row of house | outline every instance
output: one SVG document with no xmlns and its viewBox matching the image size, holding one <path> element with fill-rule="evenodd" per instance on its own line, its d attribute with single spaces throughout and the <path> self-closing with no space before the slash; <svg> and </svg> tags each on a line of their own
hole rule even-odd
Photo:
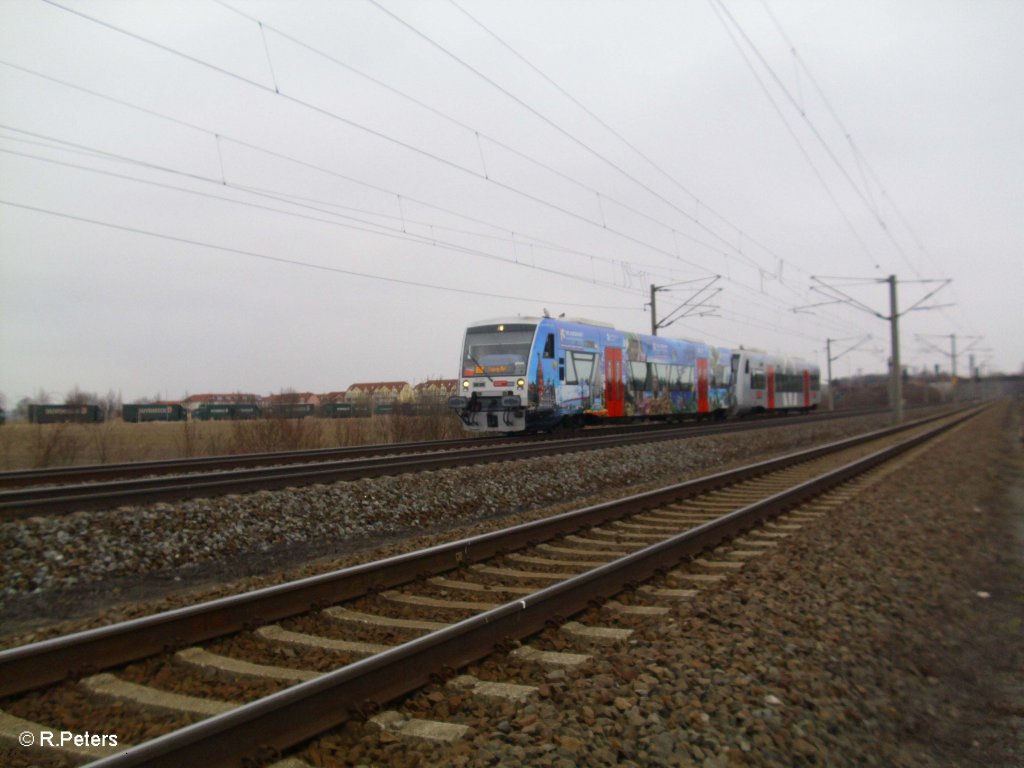
<svg viewBox="0 0 1024 768">
<path fill-rule="evenodd" d="M 458 381 L 454 379 L 432 379 L 413 385 L 403 381 L 353 383 L 348 389 L 321 394 L 309 392 L 288 392 L 266 396 L 244 393 L 207 393 L 191 395 L 179 402 L 190 415 L 203 406 L 230 405 L 253 405 L 268 412 L 277 406 L 306 406 L 316 409 L 329 404 L 347 403 L 357 407 L 373 410 L 402 404 L 417 405 L 446 405 L 449 397 L 456 394 Z"/>
</svg>

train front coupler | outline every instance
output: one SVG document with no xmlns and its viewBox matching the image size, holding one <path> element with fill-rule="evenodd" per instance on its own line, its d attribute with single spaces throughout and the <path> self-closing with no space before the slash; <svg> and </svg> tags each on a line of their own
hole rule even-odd
<svg viewBox="0 0 1024 768">
<path fill-rule="evenodd" d="M 449 398 L 449 407 L 456 411 L 466 428 L 473 431 L 485 432 L 492 431 L 502 432 L 519 431 L 525 429 L 525 411 L 520 396 L 507 394 L 495 395 L 481 395 L 474 392 L 469 398 L 457 396 Z"/>
</svg>

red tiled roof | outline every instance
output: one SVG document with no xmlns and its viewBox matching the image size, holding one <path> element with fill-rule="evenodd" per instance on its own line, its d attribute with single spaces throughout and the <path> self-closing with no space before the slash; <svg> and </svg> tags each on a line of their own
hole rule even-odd
<svg viewBox="0 0 1024 768">
<path fill-rule="evenodd" d="M 258 396 L 254 394 L 232 393 L 206 393 L 200 394 L 190 395 L 180 402 L 185 403 L 208 402 L 222 402 L 226 403 L 237 402 L 257 402 Z"/>
<path fill-rule="evenodd" d="M 401 381 L 390 381 L 386 382 L 372 382 L 354 383 L 349 387 L 348 392 L 359 392 L 374 393 L 382 390 L 398 392 L 409 386 L 407 382 Z"/>
<path fill-rule="evenodd" d="M 436 380 L 427 380 L 416 385 L 415 384 L 414 391 L 421 392 L 426 389 L 456 389 L 458 386 L 458 379 L 438 379 Z"/>
<path fill-rule="evenodd" d="M 319 397 L 310 392 L 293 392 L 291 393 L 285 393 L 273 394 L 264 400 L 272 404 L 276 404 L 307 403 Z"/>
</svg>

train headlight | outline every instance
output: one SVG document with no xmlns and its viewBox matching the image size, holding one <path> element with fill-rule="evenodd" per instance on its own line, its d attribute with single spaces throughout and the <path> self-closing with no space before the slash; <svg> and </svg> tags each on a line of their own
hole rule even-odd
<svg viewBox="0 0 1024 768">
<path fill-rule="evenodd" d="M 523 378 L 519 378 L 516 383 L 517 387 L 518 388 L 522 389 L 525 385 L 525 381 Z"/>
<path fill-rule="evenodd" d="M 467 380 L 463 380 L 462 385 L 463 389 L 468 390 L 470 387 L 470 382 Z"/>
</svg>

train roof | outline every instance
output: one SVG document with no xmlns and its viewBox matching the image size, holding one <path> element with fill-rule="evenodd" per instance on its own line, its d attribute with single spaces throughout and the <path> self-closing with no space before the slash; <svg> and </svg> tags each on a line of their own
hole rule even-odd
<svg viewBox="0 0 1024 768">
<path fill-rule="evenodd" d="M 511 317 L 501 317 L 479 320 L 468 323 L 467 327 L 475 327 L 491 325 L 506 324 L 518 324 L 529 323 L 538 324 L 542 318 L 536 317 L 529 317 L 525 316 Z"/>
<path fill-rule="evenodd" d="M 801 356 L 776 352 L 769 352 L 761 349 L 745 348 L 741 347 L 733 350 L 733 354 L 767 362 L 776 362 L 789 363 L 809 368 L 818 368 L 817 363 Z"/>
<path fill-rule="evenodd" d="M 476 327 L 489 325 L 508 324 L 522 324 L 529 323 L 538 324 L 545 319 L 554 321 L 614 329 L 614 325 L 608 322 L 576 317 L 549 317 L 522 316 L 508 317 L 502 317 L 480 320 L 469 323 L 467 327 Z"/>
</svg>

